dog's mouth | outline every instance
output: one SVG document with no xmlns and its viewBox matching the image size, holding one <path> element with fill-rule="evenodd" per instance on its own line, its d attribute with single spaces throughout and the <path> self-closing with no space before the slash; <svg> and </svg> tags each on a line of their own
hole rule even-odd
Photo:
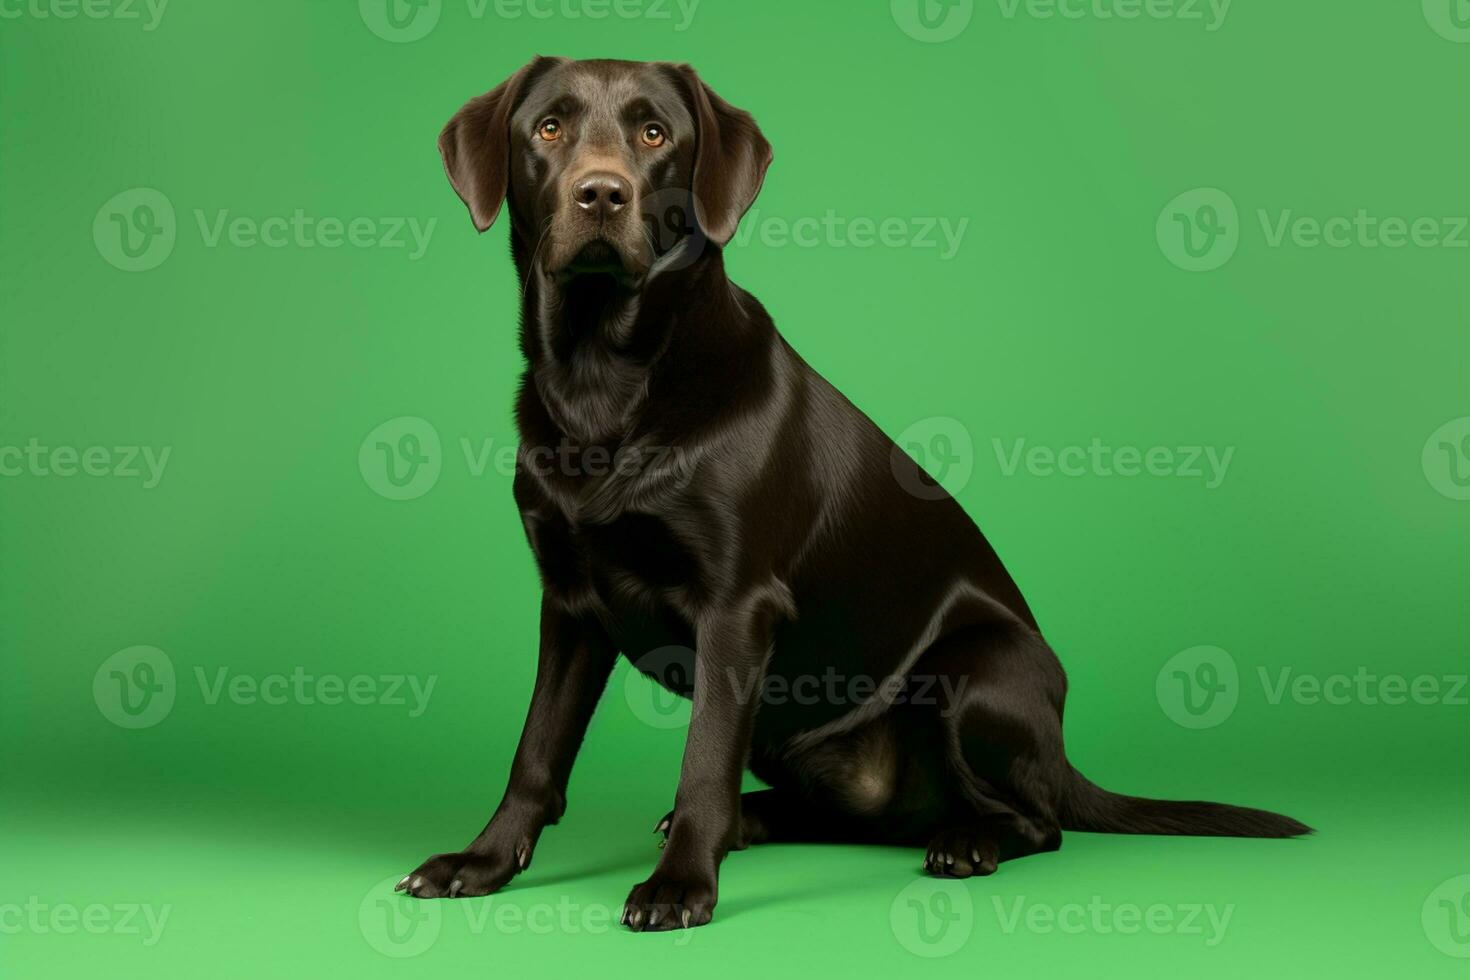
<svg viewBox="0 0 1470 980">
<path fill-rule="evenodd" d="M 602 277 L 616 281 L 620 285 L 631 287 L 635 284 L 636 277 L 621 251 L 610 241 L 599 237 L 591 240 L 581 247 L 561 269 L 555 271 L 554 276 L 559 283 L 567 283 L 577 279 L 592 277 Z"/>
</svg>

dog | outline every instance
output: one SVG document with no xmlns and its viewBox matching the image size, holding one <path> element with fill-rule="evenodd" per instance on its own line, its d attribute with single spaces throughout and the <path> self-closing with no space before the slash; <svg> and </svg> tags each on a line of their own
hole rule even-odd
<svg viewBox="0 0 1470 980">
<path fill-rule="evenodd" d="M 618 654 L 693 703 L 674 808 L 655 828 L 666 837 L 654 872 L 628 895 L 621 922 L 635 930 L 686 928 L 711 922 L 721 863 L 729 851 L 767 842 L 865 842 L 924 848 L 927 873 L 958 878 L 994 873 L 999 862 L 1059 848 L 1063 830 L 1291 838 L 1310 829 L 1282 814 L 1215 803 L 1159 801 L 1105 792 L 1069 765 L 1061 733 L 1066 676 L 1017 586 L 975 523 L 949 494 L 787 344 L 758 300 L 728 279 L 721 252 L 763 184 L 773 151 L 751 115 L 720 98 L 688 65 L 537 57 L 492 90 L 467 102 L 442 130 L 438 145 L 450 183 L 483 233 L 508 201 L 511 250 L 522 291 L 519 337 L 526 364 L 515 410 L 520 439 L 513 493 L 543 584 L 535 687 L 504 797 L 483 831 L 462 851 L 432 856 L 397 885 L 416 898 L 489 895 L 528 867 L 543 829 L 563 816 L 569 771 Z M 839 679 L 820 697 L 771 696 L 822 677 Z M 741 794 L 746 768 L 770 788 Z"/>
</svg>

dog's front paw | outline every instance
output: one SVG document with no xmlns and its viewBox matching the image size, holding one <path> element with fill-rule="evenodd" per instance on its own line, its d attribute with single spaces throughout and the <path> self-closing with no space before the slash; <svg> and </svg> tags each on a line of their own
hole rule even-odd
<svg viewBox="0 0 1470 980">
<path fill-rule="evenodd" d="M 689 928 L 711 922 L 717 889 L 715 882 L 702 880 L 694 876 L 677 876 L 656 870 L 651 877 L 633 888 L 624 907 L 621 922 L 636 931 Z"/>
<path fill-rule="evenodd" d="M 467 851 L 434 855 L 395 885 L 395 891 L 402 891 L 417 898 L 468 897 L 488 895 L 499 890 L 524 867 L 530 855 L 526 850 L 519 854 L 477 853 Z"/>
</svg>

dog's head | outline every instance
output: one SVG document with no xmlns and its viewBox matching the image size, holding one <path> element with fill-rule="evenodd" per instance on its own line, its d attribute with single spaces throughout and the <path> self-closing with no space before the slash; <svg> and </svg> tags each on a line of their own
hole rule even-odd
<svg viewBox="0 0 1470 980">
<path fill-rule="evenodd" d="M 445 125 L 438 143 L 448 177 L 482 233 L 491 226 L 507 198 L 516 234 L 529 252 L 529 265 L 562 282 L 582 274 L 611 275 L 630 285 L 708 241 L 723 246 L 755 198 L 771 159 L 771 149 L 750 115 L 719 98 L 688 65 L 537 57 L 493 90 L 470 101 Z"/>
</svg>

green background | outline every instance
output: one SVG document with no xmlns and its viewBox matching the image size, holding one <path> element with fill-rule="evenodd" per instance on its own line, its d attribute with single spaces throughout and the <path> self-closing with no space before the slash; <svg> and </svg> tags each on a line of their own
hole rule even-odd
<svg viewBox="0 0 1470 980">
<path fill-rule="evenodd" d="M 1470 951 L 1470 780 L 1465 693 L 1421 705 L 1270 697 L 1259 675 L 1441 677 L 1443 695 L 1465 671 L 1470 501 L 1423 453 L 1470 425 L 1470 248 L 1272 245 L 1258 214 L 1452 219 L 1470 214 L 1464 101 L 1470 46 L 1430 4 L 1236 0 L 1225 18 L 1060 16 L 978 0 L 956 37 L 927 43 L 904 4 L 701 0 L 688 23 L 672 4 L 592 20 L 597 0 L 559 0 L 549 19 L 446 0 L 425 37 L 389 41 L 350 0 L 172 1 L 160 20 L 48 16 L 30 0 L 0 18 L 0 275 L 3 279 L 0 447 L 170 447 L 162 480 L 21 470 L 0 478 L 0 797 L 0 978 L 316 975 L 635 975 L 692 967 L 707 975 L 1262 975 L 1464 976 Z M 757 115 L 776 160 L 727 264 L 809 361 L 889 432 L 951 435 L 954 490 L 1006 559 L 1071 674 L 1068 739 L 1077 767 L 1116 791 L 1267 805 L 1320 828 L 1312 839 L 1285 842 L 1070 836 L 1061 852 L 1003 866 L 996 876 L 934 889 L 919 878 L 920 853 L 884 848 L 766 846 L 727 860 L 714 925 L 688 934 L 634 935 L 606 925 L 658 856 L 650 829 L 671 803 L 684 733 L 640 678 L 616 673 L 577 766 L 566 820 L 543 837 L 533 869 L 496 898 L 399 908 L 383 883 L 473 836 L 498 799 L 533 679 L 537 583 L 501 467 L 475 473 L 463 453 L 513 446 L 515 286 L 503 222 L 481 239 L 443 177 L 433 141 L 445 119 L 535 53 L 691 61 L 721 95 Z M 209 245 L 197 218 L 292 216 L 436 221 L 427 248 Z M 1050 474 L 997 459 L 1021 438 L 1030 446 L 1234 447 L 1226 478 Z M 314 676 L 407 675 L 435 684 L 426 706 L 207 698 L 195 674 L 259 679 L 300 669 Z M 160 649 L 176 671 L 175 705 L 156 725 L 132 731 L 109 722 L 93 679 L 110 655 L 142 644 Z M 375 427 L 403 416 L 425 419 L 441 439 L 439 480 L 415 500 L 390 500 L 358 451 Z M 1238 207 L 1234 256 L 1213 271 L 1183 271 L 1159 218 L 1177 194 L 1217 187 Z M 156 268 L 128 273 L 108 261 L 109 200 L 137 187 L 157 189 L 176 211 L 176 246 Z M 1067 917 L 1075 905 L 1230 909 L 1223 937 L 1180 930 L 1006 926 L 1017 902 Z M 1208 644 L 1238 668 L 1229 717 L 1199 729 L 1170 720 L 1170 658 Z M 839 218 L 969 221 L 957 251 L 827 231 L 811 247 L 780 240 L 783 222 Z M 26 908 L 107 906 L 113 927 L 96 936 Z M 157 942 L 128 928 L 115 906 L 169 913 Z"/>
</svg>

